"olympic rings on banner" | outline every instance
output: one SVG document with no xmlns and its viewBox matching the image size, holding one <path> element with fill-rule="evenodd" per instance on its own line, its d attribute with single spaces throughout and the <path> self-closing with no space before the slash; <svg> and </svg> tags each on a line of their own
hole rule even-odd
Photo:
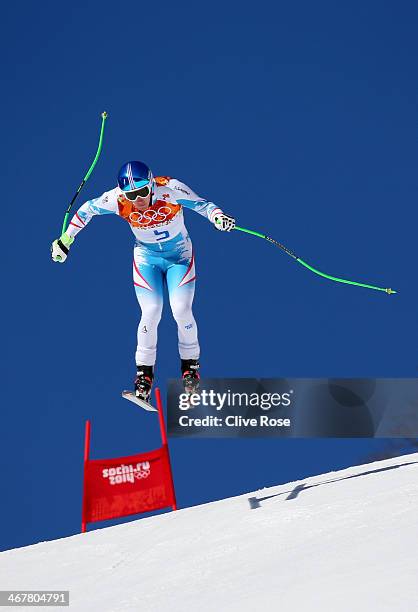
<svg viewBox="0 0 418 612">
<path fill-rule="evenodd" d="M 150 470 L 145 470 L 147 471 L 138 471 L 134 473 L 135 478 L 138 479 L 142 479 L 147 478 L 150 474 Z"/>
</svg>

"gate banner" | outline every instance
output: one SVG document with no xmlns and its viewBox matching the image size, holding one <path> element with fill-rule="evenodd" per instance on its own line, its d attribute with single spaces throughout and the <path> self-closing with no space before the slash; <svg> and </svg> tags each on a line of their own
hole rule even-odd
<svg viewBox="0 0 418 612">
<path fill-rule="evenodd" d="M 178 437 L 277 437 L 296 438 L 361 437 L 418 438 L 418 378 L 412 378 L 295 378 L 255 379 L 243 378 L 239 379 L 209 379 L 201 380 L 199 392 L 189 396 L 185 394 L 181 380 L 170 379 L 168 389 L 168 435 Z"/>
<path fill-rule="evenodd" d="M 106 520 L 164 508 L 175 504 L 167 446 L 163 445 L 160 449 L 145 453 L 136 455 L 111 459 L 88 460 L 85 464 L 85 490 L 83 518 L 85 523 Z"/>
</svg>

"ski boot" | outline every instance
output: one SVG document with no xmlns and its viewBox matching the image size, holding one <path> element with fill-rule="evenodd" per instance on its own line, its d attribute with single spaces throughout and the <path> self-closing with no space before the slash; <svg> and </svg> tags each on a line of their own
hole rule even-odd
<svg viewBox="0 0 418 612">
<path fill-rule="evenodd" d="M 148 402 L 151 392 L 154 377 L 153 370 L 153 366 L 141 365 L 137 365 L 137 374 L 134 383 L 135 396 L 147 402 Z"/>
<path fill-rule="evenodd" d="M 195 393 L 198 391 L 200 383 L 199 369 L 200 365 L 198 359 L 191 359 L 183 360 L 182 358 L 181 363 L 182 378 L 185 392 L 189 394 Z"/>
</svg>

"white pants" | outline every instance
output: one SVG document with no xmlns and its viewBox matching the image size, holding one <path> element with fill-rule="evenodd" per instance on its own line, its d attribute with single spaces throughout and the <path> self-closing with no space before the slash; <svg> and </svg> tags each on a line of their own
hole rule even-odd
<svg viewBox="0 0 418 612">
<path fill-rule="evenodd" d="M 200 352 L 196 322 L 193 316 L 192 309 L 195 286 L 195 268 L 193 251 L 189 235 L 184 235 L 163 246 L 138 244 L 134 250 L 133 275 L 136 294 L 142 314 L 138 329 L 138 343 L 135 357 L 137 365 L 154 365 L 156 360 L 157 340 L 157 332 L 162 313 L 164 284 L 167 286 L 170 304 L 173 316 L 177 323 L 178 331 L 178 346 L 181 359 L 198 359 Z"/>
</svg>

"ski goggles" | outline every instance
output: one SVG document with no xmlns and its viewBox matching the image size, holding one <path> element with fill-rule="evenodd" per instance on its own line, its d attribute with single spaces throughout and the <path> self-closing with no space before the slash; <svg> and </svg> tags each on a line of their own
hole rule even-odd
<svg viewBox="0 0 418 612">
<path fill-rule="evenodd" d="M 146 198 L 151 192 L 151 188 L 149 184 L 148 184 L 137 189 L 129 191 L 125 191 L 124 194 L 128 200 L 132 201 L 132 202 L 136 200 L 138 197 L 141 198 Z"/>
</svg>

